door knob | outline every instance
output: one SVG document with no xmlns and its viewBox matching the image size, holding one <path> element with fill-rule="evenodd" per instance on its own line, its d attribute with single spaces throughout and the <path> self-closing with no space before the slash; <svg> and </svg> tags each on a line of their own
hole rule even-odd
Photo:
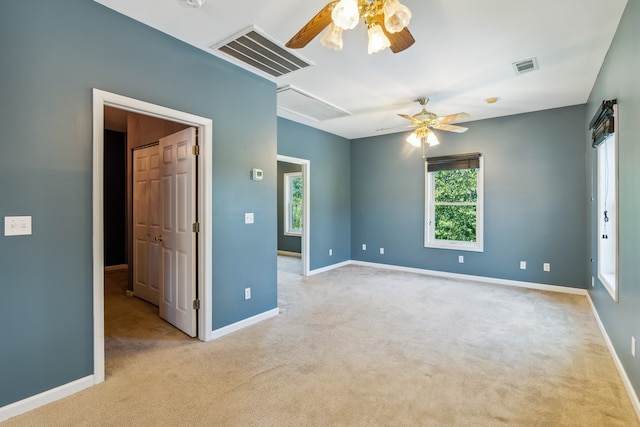
<svg viewBox="0 0 640 427">
<path fill-rule="evenodd" d="M 162 235 L 157 235 L 159 236 L 155 236 L 154 240 L 157 242 L 161 242 L 163 239 Z"/>
</svg>

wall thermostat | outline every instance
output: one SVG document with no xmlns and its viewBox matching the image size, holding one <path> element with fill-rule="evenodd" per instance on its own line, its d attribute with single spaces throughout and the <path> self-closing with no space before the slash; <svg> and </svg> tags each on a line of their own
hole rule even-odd
<svg viewBox="0 0 640 427">
<path fill-rule="evenodd" d="M 252 180 L 257 181 L 261 181 L 263 178 L 263 170 L 254 168 L 252 171 Z"/>
</svg>

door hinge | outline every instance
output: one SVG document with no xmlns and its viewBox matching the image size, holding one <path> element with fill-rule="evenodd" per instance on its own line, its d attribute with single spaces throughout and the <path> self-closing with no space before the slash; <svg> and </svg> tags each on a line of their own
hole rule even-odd
<svg viewBox="0 0 640 427">
<path fill-rule="evenodd" d="M 194 222 L 192 225 L 192 231 L 196 233 L 198 233 L 200 230 L 199 222 Z"/>
<path fill-rule="evenodd" d="M 192 148 L 192 154 L 197 156 L 198 155 L 200 154 L 199 145 L 193 145 Z"/>
<path fill-rule="evenodd" d="M 200 301 L 199 299 L 195 299 L 194 301 L 193 299 L 193 309 L 196 310 L 200 309 Z"/>
</svg>

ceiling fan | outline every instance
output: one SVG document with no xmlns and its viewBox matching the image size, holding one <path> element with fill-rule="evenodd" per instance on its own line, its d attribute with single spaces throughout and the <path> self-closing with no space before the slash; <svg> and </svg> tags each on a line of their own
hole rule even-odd
<svg viewBox="0 0 640 427">
<path fill-rule="evenodd" d="M 336 50 L 342 50 L 342 30 L 354 28 L 361 18 L 367 26 L 369 39 L 368 53 L 374 53 L 389 47 L 394 54 L 400 52 L 411 46 L 415 41 L 407 27 L 411 16 L 409 9 L 397 0 L 336 0 L 330 2 L 319 12 L 296 34 L 286 43 L 286 47 L 295 49 L 304 47 L 327 27 L 329 27 L 321 39 L 321 43 L 326 47 Z"/>
<path fill-rule="evenodd" d="M 406 126 L 416 128 L 407 139 L 407 142 L 417 147 L 422 146 L 424 151 L 425 145 L 432 146 L 440 144 L 437 137 L 433 131 L 434 129 L 459 133 L 467 132 L 468 128 L 461 126 L 450 124 L 452 122 L 469 118 L 469 114 L 463 112 L 439 117 L 435 114 L 426 110 L 426 105 L 430 99 L 426 97 L 422 97 L 415 100 L 422 106 L 422 110 L 418 113 L 411 116 L 404 114 L 397 114 L 401 117 L 410 121 L 412 125 Z"/>
</svg>

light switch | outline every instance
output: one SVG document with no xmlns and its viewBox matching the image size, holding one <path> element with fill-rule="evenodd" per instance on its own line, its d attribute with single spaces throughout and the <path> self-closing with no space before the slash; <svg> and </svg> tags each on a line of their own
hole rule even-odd
<svg viewBox="0 0 640 427">
<path fill-rule="evenodd" d="M 245 213 L 245 224 L 253 224 L 254 222 L 254 213 Z"/>
<path fill-rule="evenodd" d="M 6 216 L 5 219 L 5 236 L 32 235 L 32 216 Z"/>
</svg>

